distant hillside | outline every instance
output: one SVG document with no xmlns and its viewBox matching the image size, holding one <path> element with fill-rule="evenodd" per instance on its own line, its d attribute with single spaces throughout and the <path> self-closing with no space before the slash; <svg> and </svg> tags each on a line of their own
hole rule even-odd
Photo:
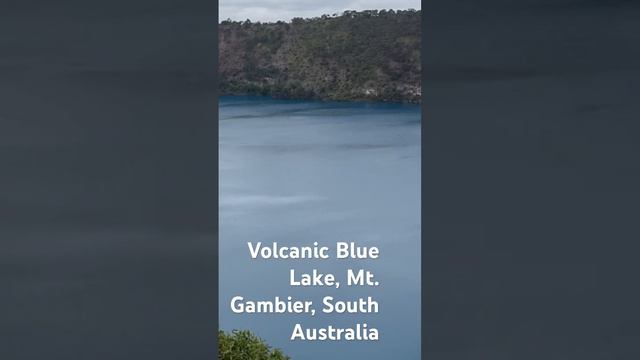
<svg viewBox="0 0 640 360">
<path fill-rule="evenodd" d="M 421 97 L 420 78 L 420 33 L 421 11 L 410 10 L 402 11 L 371 10 L 359 12 L 347 11 L 340 15 L 325 15 L 319 18 L 307 19 L 295 18 L 291 22 L 261 23 L 224 21 L 219 26 L 219 35 L 221 90 L 223 94 L 259 94 L 287 98 L 309 98 L 333 100 L 366 100 L 404 102 L 419 102 Z"/>
</svg>

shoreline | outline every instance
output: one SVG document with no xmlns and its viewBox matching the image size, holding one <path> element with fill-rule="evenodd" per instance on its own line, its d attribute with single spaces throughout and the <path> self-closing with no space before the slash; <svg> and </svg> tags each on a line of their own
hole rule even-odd
<svg viewBox="0 0 640 360">
<path fill-rule="evenodd" d="M 389 100 L 383 100 L 367 98 L 340 99 L 316 97 L 291 97 L 277 96 L 269 94 L 232 93 L 223 93 L 218 96 L 220 98 L 239 97 L 275 100 L 290 101 L 303 101 L 308 102 L 331 103 L 360 103 L 398 105 L 410 105 L 421 106 L 421 99 L 418 101 L 413 101 L 409 100 L 405 101 Z"/>
</svg>

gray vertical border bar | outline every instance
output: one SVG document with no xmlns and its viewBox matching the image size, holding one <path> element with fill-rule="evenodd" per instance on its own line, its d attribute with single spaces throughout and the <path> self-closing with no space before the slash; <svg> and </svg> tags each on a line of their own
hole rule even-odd
<svg viewBox="0 0 640 360">
<path fill-rule="evenodd" d="M 425 325 L 427 321 L 427 310 L 425 306 L 426 290 L 425 282 L 426 276 L 426 264 L 424 260 L 426 257 L 426 234 L 424 230 L 426 222 L 425 213 L 425 206 L 426 202 L 425 195 L 426 164 L 427 153 L 424 142 L 427 137 L 427 106 L 428 100 L 425 95 L 425 86 L 427 83 L 427 73 L 426 69 L 427 59 L 427 36 L 429 33 L 427 28 L 429 11 L 426 0 L 421 0 L 421 7 L 422 13 L 421 26 L 421 86 L 422 90 L 421 113 L 421 251 L 421 287 L 420 291 L 421 297 L 421 324 L 420 328 L 421 334 L 421 358 L 426 359 L 426 353 L 427 333 L 425 329 Z"/>
<path fill-rule="evenodd" d="M 214 244 L 216 255 L 212 260 L 214 263 L 214 275 L 213 273 L 215 291 L 214 292 L 214 301 L 212 305 L 214 309 L 215 316 L 213 320 L 213 324 L 216 332 L 213 336 L 214 340 L 216 359 L 218 358 L 218 336 L 217 332 L 219 327 L 219 278 L 220 274 L 219 269 L 219 180 L 219 100 L 219 84 L 218 77 L 219 55 L 218 33 L 219 13 L 219 0 L 211 0 L 215 2 L 215 23 L 212 25 L 214 38 L 213 50 L 214 54 L 213 59 L 212 69 L 214 69 L 213 83 L 214 87 L 214 100 L 215 107 L 214 112 L 215 114 L 214 119 L 215 123 L 214 130 L 213 139 L 215 139 L 214 153 L 215 177 L 215 183 L 211 185 L 215 187 L 215 215 Z"/>
<path fill-rule="evenodd" d="M 92 2 L 75 0 L 43 1 L 0 1 L 0 206 L 0 360 L 78 359 L 107 360 L 211 360 L 217 352 L 218 307 L 218 223 L 217 0 L 115 0 Z"/>
</svg>

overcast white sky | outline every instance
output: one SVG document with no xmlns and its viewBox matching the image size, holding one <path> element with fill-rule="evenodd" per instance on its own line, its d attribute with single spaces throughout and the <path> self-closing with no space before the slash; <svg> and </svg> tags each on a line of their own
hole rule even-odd
<svg viewBox="0 0 640 360">
<path fill-rule="evenodd" d="M 280 20 L 287 21 L 295 17 L 313 17 L 328 14 L 338 13 L 347 10 L 386 9 L 420 9 L 421 5 L 419 0 L 300 0 L 219 0 L 219 21 L 229 18 L 233 20 L 244 20 L 249 19 L 252 21 L 275 21 Z"/>
</svg>

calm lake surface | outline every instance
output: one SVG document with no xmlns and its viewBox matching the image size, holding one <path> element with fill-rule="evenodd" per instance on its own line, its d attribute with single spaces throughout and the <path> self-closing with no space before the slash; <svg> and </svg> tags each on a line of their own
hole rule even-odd
<svg viewBox="0 0 640 360">
<path fill-rule="evenodd" d="M 416 105 L 290 101 L 253 97 L 223 97 L 220 101 L 219 145 L 220 153 L 220 326 L 224 329 L 251 329 L 275 347 L 280 348 L 294 359 L 419 359 L 420 345 L 420 108 Z M 381 254 L 378 260 L 251 260 L 247 246 L 248 241 L 270 243 L 276 241 L 282 245 L 310 245 L 315 241 L 334 249 L 336 241 L 354 241 L 360 245 L 379 247 Z M 232 297 L 237 295 L 253 300 L 272 300 L 276 296 L 313 300 L 317 315 L 239 315 L 232 312 L 229 305 Z M 295 323 L 308 327 L 354 327 L 357 322 L 379 329 L 380 341 L 289 341 Z M 322 298 L 327 295 L 346 300 L 372 296 L 379 302 L 380 312 L 376 314 L 322 314 Z M 322 272 L 334 273 L 342 284 L 341 288 L 292 288 L 289 284 L 289 271 L 309 272 L 315 267 Z M 346 272 L 348 268 L 372 270 L 382 285 L 378 287 L 346 287 Z"/>
</svg>

